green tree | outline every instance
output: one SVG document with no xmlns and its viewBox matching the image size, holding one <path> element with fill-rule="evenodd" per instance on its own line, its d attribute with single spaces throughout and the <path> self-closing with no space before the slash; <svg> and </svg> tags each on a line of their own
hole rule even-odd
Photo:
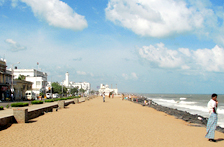
<svg viewBox="0 0 224 147">
<path fill-rule="evenodd" d="M 62 94 L 62 86 L 57 82 L 53 82 L 52 85 L 52 93 L 55 93 Z M 63 94 L 66 94 L 67 92 L 67 88 L 63 86 Z M 51 90 L 47 91 L 50 92 L 51 92 Z"/>
<path fill-rule="evenodd" d="M 86 90 L 85 91 L 82 87 L 79 91 L 80 93 L 84 94 Z"/>
<path fill-rule="evenodd" d="M 71 89 L 71 94 L 78 93 L 78 87 L 76 87 L 74 88 Z"/>
<path fill-rule="evenodd" d="M 94 94 L 95 92 L 96 91 L 92 90 L 91 89 L 90 94 Z"/>
<path fill-rule="evenodd" d="M 18 78 L 18 80 L 25 80 L 26 78 L 27 77 L 23 75 L 19 75 Z"/>
</svg>

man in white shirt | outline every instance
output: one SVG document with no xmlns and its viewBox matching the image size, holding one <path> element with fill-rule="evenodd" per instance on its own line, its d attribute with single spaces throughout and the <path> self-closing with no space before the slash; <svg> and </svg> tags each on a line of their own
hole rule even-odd
<svg viewBox="0 0 224 147">
<path fill-rule="evenodd" d="M 105 102 L 105 92 L 103 92 L 103 102 Z"/>
<path fill-rule="evenodd" d="M 207 108 L 208 106 L 209 113 L 210 115 L 207 123 L 207 127 L 206 129 L 207 133 L 205 137 L 208 138 L 209 141 L 216 142 L 215 138 L 214 140 L 215 131 L 217 124 L 218 117 L 217 116 L 217 109 L 218 103 L 217 98 L 217 94 L 213 93 L 215 94 L 212 94 L 211 99 L 208 103 Z"/>
</svg>

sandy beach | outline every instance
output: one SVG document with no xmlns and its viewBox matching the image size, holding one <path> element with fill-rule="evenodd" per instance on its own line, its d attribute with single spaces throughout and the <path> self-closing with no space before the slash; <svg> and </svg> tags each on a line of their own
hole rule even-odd
<svg viewBox="0 0 224 147">
<path fill-rule="evenodd" d="M 221 140 L 215 143 L 209 141 L 204 137 L 206 133 L 206 128 L 190 126 L 182 120 L 177 119 L 162 112 L 159 112 L 151 108 L 142 106 L 125 100 L 123 102 L 120 97 L 110 98 L 106 97 L 106 102 L 102 103 L 102 97 L 98 97 L 92 100 L 79 104 L 71 104 L 65 109 L 60 110 L 57 112 L 52 112 L 31 120 L 25 124 L 15 124 L 4 130 L 0 131 L 0 145 L 6 147 L 14 147 L 12 146 L 21 147 L 25 147 L 29 146 L 36 147 L 42 146 L 46 147 L 57 146 L 70 147 L 68 146 L 85 147 L 91 146 L 100 147 L 111 147 L 109 146 L 118 147 L 135 147 L 139 146 L 144 147 L 152 146 L 189 147 L 224 146 L 224 134 L 216 131 L 215 138 Z"/>
</svg>

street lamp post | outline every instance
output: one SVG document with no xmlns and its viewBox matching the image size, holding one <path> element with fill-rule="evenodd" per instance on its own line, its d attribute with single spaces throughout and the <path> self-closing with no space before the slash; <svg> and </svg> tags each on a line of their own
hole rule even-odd
<svg viewBox="0 0 224 147">
<path fill-rule="evenodd" d="M 11 86 L 11 91 L 14 92 L 13 84 L 13 80 L 14 70 L 14 65 L 16 64 L 20 64 L 20 62 L 19 62 L 12 64 L 12 74 L 11 72 L 12 76 L 11 83 L 12 81 Z"/>
<path fill-rule="evenodd" d="M 63 96 L 63 80 L 62 82 L 62 98 Z"/>
</svg>

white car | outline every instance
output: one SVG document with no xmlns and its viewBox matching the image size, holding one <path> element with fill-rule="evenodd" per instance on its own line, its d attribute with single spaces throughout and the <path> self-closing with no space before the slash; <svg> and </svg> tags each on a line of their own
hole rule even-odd
<svg viewBox="0 0 224 147">
<path fill-rule="evenodd" d="M 54 93 L 56 94 L 53 94 L 53 98 L 59 98 L 59 94 L 58 93 Z"/>
<path fill-rule="evenodd" d="M 46 98 L 48 99 L 52 98 L 52 93 L 46 93 Z"/>
<path fill-rule="evenodd" d="M 28 90 L 25 92 L 26 96 L 25 96 L 27 100 L 35 100 L 36 96 L 34 92 L 32 90 Z"/>
</svg>

